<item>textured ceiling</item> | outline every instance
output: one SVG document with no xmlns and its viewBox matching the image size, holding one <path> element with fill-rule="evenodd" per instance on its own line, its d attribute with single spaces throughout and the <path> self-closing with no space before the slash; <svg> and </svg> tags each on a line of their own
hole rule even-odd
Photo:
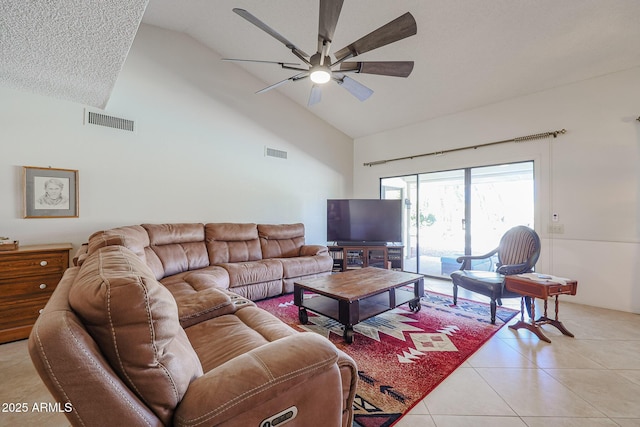
<svg viewBox="0 0 640 427">
<path fill-rule="evenodd" d="M 1 0 L 0 5 L 0 84 L 14 88 L 32 91 L 40 94 L 74 101 L 101 108 L 105 107 L 137 31 L 148 0 L 129 0 L 125 3 L 120 0 L 69 0 L 55 1 Z"/>
<path fill-rule="evenodd" d="M 603 75 L 640 66 L 639 0 L 345 0 L 332 45 L 334 52 L 409 10 L 416 18 L 418 29 L 417 35 L 359 56 L 359 60 L 414 60 L 415 68 L 408 79 L 370 75 L 353 75 L 355 79 L 374 90 L 373 96 L 362 103 L 336 84 L 323 87 L 322 103 L 307 108 L 310 85 L 308 79 L 283 85 L 272 91 L 254 96 L 271 97 L 278 91 L 345 133 L 355 138 Z M 27 89 L 100 107 L 105 105 L 128 51 L 143 12 L 142 22 L 185 33 L 209 47 L 221 57 L 300 62 L 285 46 L 232 12 L 233 7 L 245 8 L 308 53 L 315 53 L 318 21 L 318 0 L 150 0 L 145 12 L 146 1 L 73 1 L 37 2 L 21 0 L 3 0 L 0 4 L 1 45 L 0 84 Z M 230 67 L 241 67 L 263 82 L 246 88 L 249 94 L 295 74 L 276 65 L 249 63 L 224 63 Z"/>
</svg>

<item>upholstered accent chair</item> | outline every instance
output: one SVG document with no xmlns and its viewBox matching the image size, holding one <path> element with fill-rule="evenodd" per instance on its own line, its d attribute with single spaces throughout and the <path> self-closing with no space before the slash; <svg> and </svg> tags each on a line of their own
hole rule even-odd
<svg viewBox="0 0 640 427">
<path fill-rule="evenodd" d="M 490 298 L 491 318 L 491 323 L 495 325 L 496 311 L 496 305 L 502 305 L 502 298 L 511 298 L 520 297 L 522 295 L 505 290 L 505 276 L 532 272 L 539 257 L 541 248 L 540 238 L 534 230 L 525 226 L 517 226 L 510 229 L 503 235 L 497 248 L 486 254 L 477 256 L 462 256 L 457 258 L 457 262 L 462 264 L 459 270 L 455 271 L 450 274 L 453 284 L 453 303 L 457 304 L 458 286 Z M 497 254 L 498 260 L 495 271 L 484 271 L 470 270 L 472 261 L 490 258 Z M 527 310 L 530 314 L 530 301 L 527 301 Z"/>
</svg>

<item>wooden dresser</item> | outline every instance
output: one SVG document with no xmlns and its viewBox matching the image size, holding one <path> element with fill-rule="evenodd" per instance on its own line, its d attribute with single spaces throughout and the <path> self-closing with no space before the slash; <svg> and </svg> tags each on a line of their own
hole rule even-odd
<svg viewBox="0 0 640 427">
<path fill-rule="evenodd" d="M 16 250 L 0 251 L 0 343 L 23 339 L 28 337 L 33 325 L 65 271 L 69 266 L 69 256 L 72 244 L 48 244 L 42 245 L 23 246 Z"/>
</svg>

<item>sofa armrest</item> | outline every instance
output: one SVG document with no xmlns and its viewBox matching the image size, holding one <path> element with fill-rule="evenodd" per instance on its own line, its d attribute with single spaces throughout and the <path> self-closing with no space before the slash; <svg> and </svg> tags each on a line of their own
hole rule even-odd
<svg viewBox="0 0 640 427">
<path fill-rule="evenodd" d="M 72 261 L 74 266 L 81 266 L 85 259 L 87 258 L 88 254 L 88 243 L 83 243 L 78 250 L 74 256 Z"/>
<path fill-rule="evenodd" d="M 303 245 L 300 249 L 300 256 L 314 256 L 328 253 L 328 249 L 326 246 L 320 245 Z"/>
<path fill-rule="evenodd" d="M 311 390 L 301 394 L 299 386 L 324 375 L 335 376 L 336 392 L 340 408 L 336 408 L 338 416 L 342 414 L 340 376 L 337 365 L 338 355 L 336 348 L 326 339 L 314 333 L 301 333 L 271 342 L 239 356 L 211 370 L 192 382 L 174 414 L 174 425 L 191 427 L 217 425 L 255 410 L 272 399 L 282 406 L 280 410 L 291 402 L 302 401 L 307 393 L 316 394 Z M 254 415 L 266 417 L 271 414 L 266 412 Z M 325 405 L 319 399 L 318 404 Z M 326 412 L 330 408 L 322 408 Z"/>
<path fill-rule="evenodd" d="M 175 297 L 178 308 L 178 315 L 181 326 L 185 328 L 210 319 L 224 315 L 233 313 L 240 308 L 256 304 L 237 294 L 214 288 L 211 288 L 186 295 Z"/>
</svg>

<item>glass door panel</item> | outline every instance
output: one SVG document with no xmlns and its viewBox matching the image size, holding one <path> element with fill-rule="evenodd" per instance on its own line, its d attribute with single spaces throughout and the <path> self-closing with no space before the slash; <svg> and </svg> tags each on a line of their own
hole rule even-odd
<svg viewBox="0 0 640 427">
<path fill-rule="evenodd" d="M 346 270 L 353 269 L 361 269 L 364 265 L 364 251 L 361 249 L 346 249 Z"/>
<path fill-rule="evenodd" d="M 418 232 L 417 227 L 417 176 L 414 175 L 381 179 L 381 199 L 403 199 L 403 238 L 404 254 L 403 267 L 405 271 L 417 273 Z"/>
<path fill-rule="evenodd" d="M 383 268 L 387 268 L 385 261 L 385 249 L 368 249 L 368 266 L 372 267 Z"/>
<path fill-rule="evenodd" d="M 509 229 L 518 225 L 523 225 L 534 228 L 534 195 L 533 162 L 524 162 L 494 166 L 471 168 L 471 208 L 470 227 L 471 253 L 478 255 L 484 254 L 496 248 L 503 234 Z"/>
<path fill-rule="evenodd" d="M 432 276 L 444 276 L 449 277 L 450 272 L 457 269 L 456 258 L 464 254 L 465 248 L 465 170 L 454 170 L 450 171 L 419 174 L 418 198 L 419 202 L 418 214 L 419 258 L 418 272 L 424 274 Z"/>
</svg>

